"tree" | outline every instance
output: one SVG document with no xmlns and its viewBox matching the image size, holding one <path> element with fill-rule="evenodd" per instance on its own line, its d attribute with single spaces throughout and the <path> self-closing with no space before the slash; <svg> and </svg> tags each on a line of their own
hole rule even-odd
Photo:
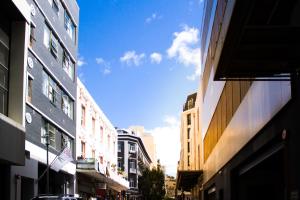
<svg viewBox="0 0 300 200">
<path fill-rule="evenodd" d="M 150 169 L 144 166 L 140 166 L 142 175 L 139 178 L 138 184 L 140 192 L 142 195 L 144 200 L 161 200 L 164 198 L 165 194 L 164 177 L 164 173 L 161 169 L 161 167 L 158 159 L 158 163 L 157 168 Z"/>
</svg>

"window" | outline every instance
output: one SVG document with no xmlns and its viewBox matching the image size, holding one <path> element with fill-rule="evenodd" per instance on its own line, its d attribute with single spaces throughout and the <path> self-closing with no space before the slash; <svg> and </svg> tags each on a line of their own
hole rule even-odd
<svg viewBox="0 0 300 200">
<path fill-rule="evenodd" d="M 30 31 L 30 45 L 29 43 L 30 47 L 33 47 L 34 42 L 36 41 L 35 34 L 35 28 L 33 24 L 31 24 L 30 28 L 31 26 Z"/>
<path fill-rule="evenodd" d="M 191 125 L 191 114 L 188 114 L 187 117 L 187 124 L 190 125 Z"/>
<path fill-rule="evenodd" d="M 41 128 L 41 143 L 46 144 L 48 143 L 51 147 L 56 148 L 56 135 L 58 132 L 58 130 L 51 124 L 45 121 L 43 121 L 43 124 Z"/>
<path fill-rule="evenodd" d="M 59 89 L 57 85 L 53 80 L 47 73 L 43 71 L 43 75 L 42 73 L 43 79 L 43 94 L 48 97 L 48 98 L 52 104 L 56 105 L 57 103 L 58 93 Z"/>
<path fill-rule="evenodd" d="M 190 156 L 187 157 L 188 165 L 189 167 L 190 165 Z"/>
<path fill-rule="evenodd" d="M 8 87 L 8 68 L 9 54 L 9 50 L 8 46 L 4 45 L 5 43 L 1 41 L 3 34 L 6 38 L 7 36 L 0 28 L 0 113 L 7 115 L 7 111 Z"/>
<path fill-rule="evenodd" d="M 193 99 L 189 99 L 191 100 L 188 100 L 188 109 L 194 108 L 193 107 L 194 103 Z"/>
<path fill-rule="evenodd" d="M 73 142 L 72 140 L 68 135 L 62 134 L 61 140 L 62 144 L 61 143 L 62 149 L 63 149 L 67 147 L 71 150 L 72 150 Z"/>
<path fill-rule="evenodd" d="M 27 83 L 27 100 L 28 102 L 32 102 L 32 87 L 33 79 L 32 78 L 28 76 Z"/>
<path fill-rule="evenodd" d="M 109 151 L 110 149 L 110 137 L 111 137 L 108 133 L 107 140 L 107 145 Z"/>
<path fill-rule="evenodd" d="M 118 142 L 118 152 L 122 152 L 121 151 L 122 146 L 120 142 Z"/>
<path fill-rule="evenodd" d="M 136 151 L 135 144 L 130 143 L 132 144 L 130 144 L 129 142 L 129 151 L 131 152 L 135 152 Z"/>
<path fill-rule="evenodd" d="M 115 153 L 116 147 L 115 149 L 116 145 L 115 147 L 116 142 L 114 140 L 113 142 L 113 154 L 115 154 Z"/>
<path fill-rule="evenodd" d="M 65 9 L 65 15 L 64 26 L 67 32 L 71 39 L 75 42 L 75 28 L 74 24 L 71 19 L 71 18 Z"/>
<path fill-rule="evenodd" d="M 104 127 L 100 126 L 100 142 L 103 143 L 103 128 Z"/>
<path fill-rule="evenodd" d="M 129 185 L 131 188 L 135 187 L 134 180 L 133 178 L 130 178 Z"/>
<path fill-rule="evenodd" d="M 58 39 L 54 36 L 53 31 L 50 30 L 49 26 L 45 24 L 44 29 L 44 44 L 49 50 L 55 58 L 57 58 L 58 50 Z"/>
<path fill-rule="evenodd" d="M 85 142 L 81 141 L 81 154 L 84 159 L 86 155 L 85 152 Z"/>
<path fill-rule="evenodd" d="M 188 142 L 187 145 L 187 150 L 189 154 L 190 152 L 190 142 Z"/>
<path fill-rule="evenodd" d="M 62 95 L 61 108 L 66 115 L 71 119 L 73 119 L 73 111 L 74 103 L 72 99 L 62 91 Z"/>
<path fill-rule="evenodd" d="M 136 169 L 135 162 L 136 161 L 130 161 L 129 164 L 130 169 Z"/>
<path fill-rule="evenodd" d="M 85 127 L 85 117 L 86 113 L 85 108 L 82 104 L 81 111 L 81 126 L 84 127 Z"/>
<path fill-rule="evenodd" d="M 92 117 L 92 133 L 95 134 L 95 119 L 96 118 Z"/>
<path fill-rule="evenodd" d="M 58 15 L 59 9 L 57 0 L 48 0 L 54 12 Z"/>
<path fill-rule="evenodd" d="M 74 71 L 75 65 L 73 61 L 71 60 L 69 54 L 65 51 L 67 50 L 64 50 L 63 55 L 63 68 L 64 70 L 73 81 L 74 79 Z"/>
<path fill-rule="evenodd" d="M 123 169 L 123 164 L 121 160 L 118 160 L 118 167 L 119 169 Z"/>
<path fill-rule="evenodd" d="M 190 139 L 190 128 L 188 128 L 187 131 L 187 139 Z"/>
</svg>

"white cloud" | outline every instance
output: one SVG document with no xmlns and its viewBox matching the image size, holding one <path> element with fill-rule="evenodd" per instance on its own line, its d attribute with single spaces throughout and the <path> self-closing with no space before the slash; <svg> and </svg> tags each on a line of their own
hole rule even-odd
<svg viewBox="0 0 300 200">
<path fill-rule="evenodd" d="M 98 58 L 96 58 L 96 62 L 97 64 L 101 64 L 105 63 L 104 59 L 100 57 Z"/>
<path fill-rule="evenodd" d="M 146 18 L 145 22 L 146 20 L 146 23 L 149 23 L 154 20 L 157 19 L 157 14 L 155 13 L 153 13 L 150 17 Z"/>
<path fill-rule="evenodd" d="M 156 63 L 159 64 L 162 60 L 162 55 L 160 53 L 154 52 L 150 55 L 151 61 L 152 63 Z"/>
<path fill-rule="evenodd" d="M 158 15 L 157 13 L 153 13 L 151 16 L 146 18 L 145 22 L 149 24 L 150 23 L 156 20 L 158 20 L 162 19 L 162 15 Z"/>
<path fill-rule="evenodd" d="M 96 63 L 99 65 L 103 67 L 102 73 L 104 74 L 102 75 L 107 75 L 111 73 L 111 69 L 110 62 L 105 61 L 103 58 L 99 57 L 95 59 Z"/>
<path fill-rule="evenodd" d="M 157 154 L 157 158 L 160 159 L 161 164 L 165 166 L 166 168 L 166 174 L 176 176 L 177 166 L 178 160 L 179 162 L 180 148 L 180 130 L 179 121 L 176 117 L 172 116 L 165 116 L 164 121 L 165 123 L 166 124 L 160 127 L 157 127 L 151 130 L 147 130 L 147 132 L 149 132 L 154 136 L 155 144 L 156 142 Z"/>
<path fill-rule="evenodd" d="M 79 67 L 80 67 L 87 64 L 84 60 L 84 58 L 82 57 L 78 57 L 77 64 Z"/>
<path fill-rule="evenodd" d="M 111 73 L 111 72 L 110 68 L 105 68 L 103 72 L 104 75 L 107 75 Z"/>
<path fill-rule="evenodd" d="M 173 34 L 175 38 L 174 39 L 171 46 L 167 51 L 168 57 L 176 59 L 177 61 L 185 66 L 190 67 L 188 66 L 193 66 L 195 69 L 193 74 L 187 77 L 190 80 L 194 80 L 200 75 L 201 69 L 200 55 L 199 38 L 199 30 L 196 28 L 192 28 L 185 25 L 182 31 L 180 32 L 176 32 Z"/>
<path fill-rule="evenodd" d="M 129 51 L 125 52 L 123 56 L 120 59 L 121 62 L 124 63 L 125 63 L 130 66 L 131 65 L 139 66 L 142 62 L 142 61 L 145 57 L 145 54 L 144 53 L 138 54 L 137 55 L 135 51 Z"/>
</svg>

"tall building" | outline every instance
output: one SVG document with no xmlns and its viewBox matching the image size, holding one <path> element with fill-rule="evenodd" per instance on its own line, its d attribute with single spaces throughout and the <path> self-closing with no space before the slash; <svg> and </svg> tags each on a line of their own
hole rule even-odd
<svg viewBox="0 0 300 200">
<path fill-rule="evenodd" d="M 178 165 L 177 174 L 177 178 L 176 189 L 177 195 L 184 195 L 188 198 L 198 198 L 199 194 L 197 191 L 199 181 L 202 177 L 202 172 L 200 168 L 200 160 L 201 148 L 199 138 L 199 131 L 200 126 L 199 115 L 199 106 L 197 102 L 199 97 L 196 92 L 192 94 L 188 95 L 186 101 L 183 106 L 183 111 L 181 115 L 180 138 L 181 143 L 180 158 Z"/>
<path fill-rule="evenodd" d="M 10 172 L 17 166 L 21 166 L 25 165 L 25 153 L 27 157 L 29 152 L 25 152 L 25 105 L 26 85 L 25 76 L 26 78 L 27 57 L 28 51 L 27 46 L 29 41 L 30 27 L 30 6 L 25 2 L 19 1 L 6 0 L 1 1 L 0 12 L 0 199 L 15 199 L 15 187 L 20 186 L 21 180 L 19 176 L 13 176 Z"/>
<path fill-rule="evenodd" d="M 118 169 L 123 176 L 129 181 L 129 185 L 130 189 L 126 193 L 128 200 L 134 200 L 141 199 L 141 194 L 139 194 L 138 185 L 138 178 L 141 174 L 141 164 L 145 167 L 150 168 L 151 163 L 151 159 L 148 153 L 142 140 L 134 131 L 122 129 L 117 129 L 118 135 Z"/>
<path fill-rule="evenodd" d="M 77 167 L 77 193 L 85 199 L 94 198 L 111 198 L 115 199 L 123 194 L 122 191 L 129 189 L 129 183 L 118 174 L 117 163 L 117 150 L 118 136 L 117 131 L 98 105 L 79 79 L 77 79 L 77 124 L 76 145 Z"/>
<path fill-rule="evenodd" d="M 233 1 L 219 0 L 210 1 L 206 0 L 201 37 L 201 46 L 203 73 L 203 77 L 201 81 L 202 93 L 201 97 L 202 107 L 201 129 L 203 148 L 203 188 L 201 189 L 204 199 L 222 199 L 226 200 L 235 199 L 299 199 L 300 183 L 299 160 L 300 150 L 299 146 L 300 142 L 298 115 L 300 110 L 299 97 L 300 85 L 298 72 L 299 60 L 300 1 L 275 1 L 237 0 Z"/>
<path fill-rule="evenodd" d="M 156 143 L 155 143 L 153 135 L 150 134 L 152 133 L 145 132 L 145 128 L 142 126 L 130 126 L 129 129 L 130 130 L 135 132 L 142 140 L 148 153 L 150 157 L 152 162 L 151 161 L 150 168 L 157 167 L 157 158 L 156 147 Z"/>
<path fill-rule="evenodd" d="M 49 153 L 48 160 L 49 165 L 53 160 L 64 148 L 68 147 L 71 151 L 72 157 L 75 158 L 75 140 L 76 128 L 75 124 L 76 120 L 75 106 L 76 98 L 76 62 L 77 56 L 79 9 L 76 0 L 63 0 L 59 1 L 55 0 L 36 0 L 14 1 L 7 1 L 10 6 L 16 1 L 25 9 L 25 5 L 29 5 L 29 14 L 27 22 L 16 23 L 23 27 L 15 33 L 12 32 L 12 38 L 17 36 L 21 37 L 15 43 L 10 43 L 13 48 L 18 48 L 18 53 L 23 56 L 13 58 L 11 62 L 14 66 L 10 69 L 13 77 L 9 80 L 13 82 L 10 87 L 19 88 L 14 90 L 14 95 L 19 95 L 12 98 L 16 105 L 7 113 L 16 111 L 21 109 L 21 105 L 19 101 L 27 101 L 23 109 L 23 113 L 18 120 L 26 127 L 26 136 L 25 147 L 26 153 L 25 166 L 19 167 L 12 167 L 10 172 L 11 180 L 11 186 L 10 199 L 27 199 L 38 194 L 53 193 L 55 194 L 74 193 L 76 166 L 74 162 L 69 163 L 62 168 L 59 172 L 50 169 L 49 173 L 44 173 L 47 167 L 47 152 Z M 10 15 L 17 17 L 21 15 L 11 11 Z M 18 143 L 13 143 L 14 147 Z M 23 89 L 22 93 L 18 92 Z M 46 150 L 48 145 L 49 151 Z M 12 26 L 6 30 L 10 30 Z"/>
</svg>

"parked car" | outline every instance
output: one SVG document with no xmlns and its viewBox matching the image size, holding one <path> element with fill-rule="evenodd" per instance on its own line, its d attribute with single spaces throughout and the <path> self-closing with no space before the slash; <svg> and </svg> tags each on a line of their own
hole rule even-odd
<svg viewBox="0 0 300 200">
<path fill-rule="evenodd" d="M 79 197 L 74 197 L 74 195 L 40 195 L 31 199 L 32 200 L 80 200 L 83 198 Z"/>
</svg>

